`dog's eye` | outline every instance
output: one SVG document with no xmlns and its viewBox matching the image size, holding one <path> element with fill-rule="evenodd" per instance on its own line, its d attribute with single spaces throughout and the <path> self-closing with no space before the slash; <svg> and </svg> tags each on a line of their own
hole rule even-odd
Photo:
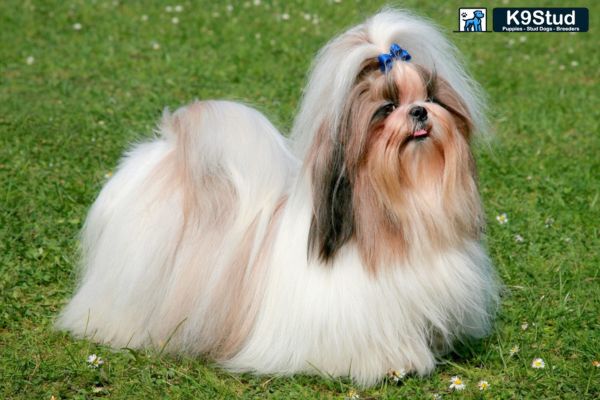
<svg viewBox="0 0 600 400">
<path fill-rule="evenodd" d="M 427 101 L 438 105 L 444 108 L 446 108 L 446 105 L 437 98 L 433 96 L 432 96 L 428 98 Z"/>
<path fill-rule="evenodd" d="M 380 119 L 385 118 L 393 112 L 397 107 L 398 106 L 394 103 L 389 102 L 385 104 L 378 109 L 373 117 L 373 119 Z"/>
</svg>

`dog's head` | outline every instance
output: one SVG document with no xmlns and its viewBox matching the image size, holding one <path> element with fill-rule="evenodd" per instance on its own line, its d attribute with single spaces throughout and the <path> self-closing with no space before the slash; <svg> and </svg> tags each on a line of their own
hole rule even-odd
<svg viewBox="0 0 600 400">
<path fill-rule="evenodd" d="M 473 15 L 475 16 L 473 17 L 480 19 L 484 17 L 484 13 L 480 10 L 476 10 Z"/>
<path fill-rule="evenodd" d="M 405 20 L 406 15 L 388 11 L 345 33 L 327 45 L 318 57 L 294 131 L 296 139 L 302 140 L 306 132 L 312 133 L 305 157 L 305 172 L 311 180 L 314 210 L 309 240 L 309 253 L 328 263 L 347 242 L 355 241 L 365 264 L 374 271 L 378 266 L 411 255 L 410 249 L 419 250 L 419 254 L 434 249 L 457 245 L 461 240 L 477 238 L 481 227 L 480 204 L 475 178 L 475 168 L 469 145 L 471 136 L 483 124 L 476 88 L 464 73 L 454 56 L 452 48 L 432 26 L 414 17 Z M 383 66 L 378 58 L 393 42 L 400 43 L 413 55 L 410 62 L 395 57 L 388 66 Z"/>
</svg>

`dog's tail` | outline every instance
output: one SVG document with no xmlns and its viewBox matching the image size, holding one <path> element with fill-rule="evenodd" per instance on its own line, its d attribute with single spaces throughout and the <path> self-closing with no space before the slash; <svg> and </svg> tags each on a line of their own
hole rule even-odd
<svg viewBox="0 0 600 400">
<path fill-rule="evenodd" d="M 229 191 L 229 195 L 235 196 L 238 209 L 235 211 L 238 217 L 254 213 L 257 198 L 261 198 L 280 195 L 281 187 L 289 183 L 289 176 L 295 168 L 295 161 L 287 149 L 285 139 L 269 121 L 259 112 L 243 104 L 226 101 L 197 101 L 172 113 L 164 112 L 160 130 L 167 141 L 172 142 L 175 150 L 174 159 L 186 190 L 185 199 L 188 207 L 204 208 L 208 206 L 206 201 L 215 201 L 213 213 L 224 207 L 224 196 L 220 195 L 213 199 L 205 198 L 210 193 L 206 189 L 207 185 L 214 185 L 214 189 Z M 252 205 L 251 209 L 243 209 L 247 205 Z"/>
</svg>

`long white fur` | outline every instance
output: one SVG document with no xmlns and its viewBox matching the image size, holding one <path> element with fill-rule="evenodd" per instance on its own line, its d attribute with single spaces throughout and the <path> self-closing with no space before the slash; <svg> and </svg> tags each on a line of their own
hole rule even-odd
<svg viewBox="0 0 600 400">
<path fill-rule="evenodd" d="M 170 351 L 197 353 L 209 352 L 218 341 L 220 319 L 234 304 L 214 312 L 214 299 L 222 299 L 229 275 L 227 269 L 250 226 L 256 226 L 251 255 L 244 274 L 250 275 L 259 251 L 265 243 L 269 222 L 280 198 L 288 197 L 256 287 L 261 288 L 248 297 L 259 309 L 251 329 L 238 352 L 222 362 L 232 370 L 284 374 L 303 372 L 352 377 L 358 384 L 371 385 L 380 380 L 391 367 L 426 374 L 435 366 L 437 356 L 457 338 L 487 334 L 497 298 L 496 280 L 482 244 L 465 240 L 461 246 L 441 252 L 422 250 L 405 262 L 371 275 L 363 266 L 353 241 L 344 246 L 330 267 L 307 257 L 307 242 L 313 206 L 309 174 L 301 174 L 299 160 L 290 154 L 285 140 L 259 112 L 231 102 L 199 102 L 165 116 L 157 139 L 137 146 L 127 155 L 94 204 L 84 227 L 81 280 L 76 293 L 59 318 L 58 327 L 118 347 L 162 346 L 168 339 Z M 430 25 L 407 13 L 388 9 L 328 44 L 318 57 L 293 131 L 298 157 L 302 157 L 322 121 L 336 121 L 361 61 L 386 51 L 393 41 L 408 49 L 415 61 L 438 71 L 460 92 L 480 128 L 484 124 L 478 91 L 455 59 L 453 47 Z M 353 35 L 366 36 L 372 44 L 356 47 Z M 223 198 L 223 191 L 214 190 L 215 181 L 233 195 Z M 190 228 L 186 213 L 186 206 L 196 213 Z M 215 215 L 229 215 L 217 229 Z M 194 202 L 186 205 L 186 193 L 193 193 Z"/>
</svg>

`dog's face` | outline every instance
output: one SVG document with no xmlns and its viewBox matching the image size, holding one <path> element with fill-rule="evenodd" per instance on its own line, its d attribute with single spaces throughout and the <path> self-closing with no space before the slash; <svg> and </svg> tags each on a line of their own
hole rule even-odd
<svg viewBox="0 0 600 400">
<path fill-rule="evenodd" d="M 477 9 L 474 13 L 474 17 L 480 19 L 484 17 L 484 13 L 482 11 L 478 10 Z"/>
<path fill-rule="evenodd" d="M 337 131 L 332 134 L 326 125 L 317 136 L 310 152 L 315 210 L 311 228 L 310 245 L 324 261 L 330 261 L 344 244 L 355 239 L 364 262 L 373 271 L 379 264 L 408 256 L 410 248 L 422 250 L 451 246 L 466 238 L 475 238 L 479 232 L 480 209 L 475 178 L 474 163 L 468 146 L 473 123 L 459 94 L 442 78 L 418 65 L 399 61 L 386 73 L 381 72 L 377 62 L 369 60 L 364 65 L 347 99 Z"/>
</svg>

